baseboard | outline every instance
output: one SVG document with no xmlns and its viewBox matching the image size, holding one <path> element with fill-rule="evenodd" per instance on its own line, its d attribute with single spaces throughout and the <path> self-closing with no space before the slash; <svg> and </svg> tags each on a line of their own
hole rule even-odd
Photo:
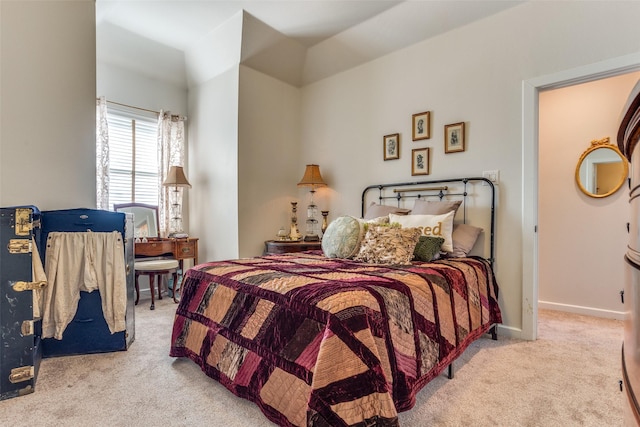
<svg viewBox="0 0 640 427">
<path fill-rule="evenodd" d="M 538 309 L 545 309 L 566 312 L 596 317 L 619 320 L 624 320 L 624 312 L 620 312 L 616 311 L 599 309 L 590 307 L 585 307 L 573 305 L 547 302 L 545 301 L 538 301 Z M 499 324 L 498 327 L 498 341 L 502 338 L 519 339 L 526 339 L 522 337 L 523 332 L 522 329 L 510 326 Z"/>
<path fill-rule="evenodd" d="M 512 327 L 501 324 L 497 325 L 498 329 L 497 336 L 498 334 L 498 341 L 502 338 L 521 339 L 522 334 L 522 330 L 519 328 Z"/>
<path fill-rule="evenodd" d="M 596 308 L 549 302 L 543 301 L 538 301 L 538 308 L 572 313 L 591 316 L 595 317 L 619 320 L 624 320 L 624 312 L 618 311 L 600 309 Z"/>
</svg>

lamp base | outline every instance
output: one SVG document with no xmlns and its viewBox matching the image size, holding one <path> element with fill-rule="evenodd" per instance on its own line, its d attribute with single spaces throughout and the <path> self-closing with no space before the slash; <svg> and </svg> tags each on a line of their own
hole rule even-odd
<svg viewBox="0 0 640 427">
<path fill-rule="evenodd" d="M 318 235 L 305 235 L 303 240 L 306 242 L 315 242 L 320 241 L 320 239 Z"/>
</svg>

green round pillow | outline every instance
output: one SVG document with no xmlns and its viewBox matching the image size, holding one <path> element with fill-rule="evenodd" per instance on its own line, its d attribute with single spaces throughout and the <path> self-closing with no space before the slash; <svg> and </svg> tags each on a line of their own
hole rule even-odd
<svg viewBox="0 0 640 427">
<path fill-rule="evenodd" d="M 351 216 L 341 216 L 332 221 L 327 228 L 322 238 L 321 246 L 325 256 L 329 258 L 351 258 L 358 254 L 364 233 L 364 226 L 360 220 Z"/>
</svg>

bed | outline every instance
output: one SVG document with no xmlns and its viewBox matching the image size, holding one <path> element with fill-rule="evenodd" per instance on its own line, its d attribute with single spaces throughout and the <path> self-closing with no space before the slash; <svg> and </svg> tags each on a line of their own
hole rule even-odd
<svg viewBox="0 0 640 427">
<path fill-rule="evenodd" d="M 410 409 L 415 403 L 416 393 L 453 363 L 471 343 L 489 332 L 496 338 L 496 324 L 501 323 L 497 284 L 493 272 L 495 191 L 491 182 L 483 178 L 460 179 L 376 185 L 365 188 L 362 197 L 362 217 L 367 218 L 366 211 L 389 211 L 387 217 L 397 219 L 419 203 L 431 209 L 449 204 L 457 205 L 452 216 L 456 231 L 474 217 L 486 218 L 472 246 L 456 256 L 444 256 L 432 261 L 376 262 L 360 256 L 373 230 L 409 233 L 416 227 L 378 224 L 381 217 L 344 221 L 362 226 L 359 253 L 350 257 L 336 257 L 328 243 L 337 231 L 331 222 L 323 240 L 323 250 L 206 263 L 195 266 L 186 273 L 181 298 L 174 321 L 170 356 L 191 358 L 210 377 L 218 381 L 236 395 L 254 402 L 271 421 L 282 426 L 398 426 L 398 412 Z M 426 238 L 422 233 L 429 227 L 420 227 L 419 241 L 440 242 L 440 237 Z M 405 219 L 415 222 L 418 216 L 438 216 L 434 214 L 412 214 Z M 479 198 L 478 193 L 488 193 L 488 197 Z"/>
</svg>

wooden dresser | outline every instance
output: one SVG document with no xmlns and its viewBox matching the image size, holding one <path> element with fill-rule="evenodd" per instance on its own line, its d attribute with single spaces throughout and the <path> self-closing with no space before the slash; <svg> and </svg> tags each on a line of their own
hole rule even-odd
<svg viewBox="0 0 640 427">
<path fill-rule="evenodd" d="M 198 238 L 189 237 L 184 239 L 166 238 L 150 238 L 145 242 L 135 242 L 135 255 L 138 257 L 155 257 L 163 255 L 171 255 L 180 262 L 180 268 L 184 273 L 183 266 L 184 259 L 193 259 L 194 265 L 198 264 Z"/>
<path fill-rule="evenodd" d="M 640 146 L 639 142 L 640 138 L 640 80 L 630 95 L 624 110 L 617 136 L 617 142 L 620 149 L 630 162 L 629 194 L 630 202 L 629 242 L 625 259 L 626 263 L 625 284 L 622 299 L 625 306 L 624 339 L 622 350 L 622 367 L 623 383 L 626 396 L 625 403 L 624 426 L 640 426 L 640 407 L 639 403 L 640 395 Z"/>
</svg>

